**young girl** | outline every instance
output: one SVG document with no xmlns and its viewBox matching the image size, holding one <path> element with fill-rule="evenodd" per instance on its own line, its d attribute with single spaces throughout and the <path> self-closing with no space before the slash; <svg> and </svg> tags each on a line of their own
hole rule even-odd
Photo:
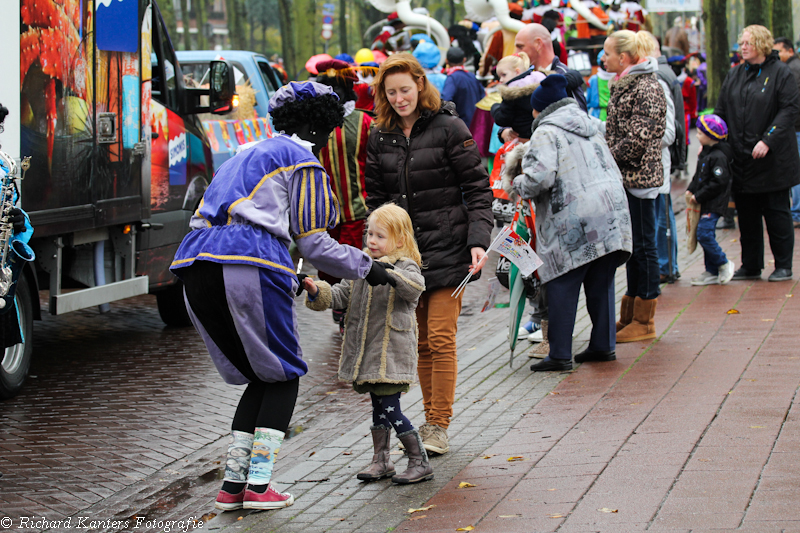
<svg viewBox="0 0 800 533">
<path fill-rule="evenodd" d="M 400 406 L 400 394 L 407 391 L 417 375 L 418 343 L 415 315 L 418 299 L 425 289 L 425 282 L 420 270 L 422 259 L 415 240 L 411 220 L 406 211 L 394 204 L 385 204 L 374 211 L 367 220 L 367 252 L 375 259 L 387 264 L 396 286 L 371 287 L 362 280 L 344 280 L 334 286 L 305 277 L 304 286 L 308 293 L 307 306 L 314 310 L 347 309 L 339 368 L 339 380 L 353 383 L 353 389 L 360 393 L 370 393 L 373 409 L 373 425 L 371 429 L 374 447 L 373 464 L 357 475 L 357 479 L 371 481 L 391 476 L 394 483 L 402 484 L 415 483 L 432 479 L 433 471 L 418 431 L 402 413 Z M 393 426 L 409 457 L 407 470 L 398 476 L 390 459 L 390 435 Z"/>
</svg>

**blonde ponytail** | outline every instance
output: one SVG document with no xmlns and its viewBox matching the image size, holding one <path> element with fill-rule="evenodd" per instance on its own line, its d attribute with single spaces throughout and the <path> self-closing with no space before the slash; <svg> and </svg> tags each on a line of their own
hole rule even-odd
<svg viewBox="0 0 800 533">
<path fill-rule="evenodd" d="M 526 53 L 521 51 L 504 57 L 498 62 L 497 67 L 507 68 L 511 70 L 520 69 L 520 73 L 526 71 L 530 66 L 530 59 Z"/>
</svg>

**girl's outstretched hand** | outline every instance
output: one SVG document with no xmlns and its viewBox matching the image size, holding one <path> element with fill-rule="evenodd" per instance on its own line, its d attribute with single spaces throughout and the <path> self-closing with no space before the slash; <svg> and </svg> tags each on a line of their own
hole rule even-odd
<svg viewBox="0 0 800 533">
<path fill-rule="evenodd" d="M 314 281 L 310 277 L 306 277 L 303 281 L 303 286 L 310 296 L 315 297 L 319 291 Z"/>
</svg>

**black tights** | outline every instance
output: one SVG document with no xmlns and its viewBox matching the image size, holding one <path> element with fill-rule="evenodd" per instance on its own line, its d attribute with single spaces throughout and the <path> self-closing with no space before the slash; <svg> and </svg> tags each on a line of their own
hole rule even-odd
<svg viewBox="0 0 800 533">
<path fill-rule="evenodd" d="M 232 430 L 253 434 L 256 427 L 263 428 L 271 428 L 286 433 L 290 423 L 298 394 L 299 384 L 299 377 L 289 381 L 269 383 L 258 381 L 251 382 L 245 390 L 239 402 L 232 424 Z"/>
<path fill-rule="evenodd" d="M 414 429 L 414 427 L 408 418 L 402 412 L 400 405 L 400 399 L 401 393 L 385 396 L 380 396 L 370 393 L 373 409 L 373 425 L 376 426 L 382 425 L 386 427 L 393 427 L 398 434 Z"/>
</svg>

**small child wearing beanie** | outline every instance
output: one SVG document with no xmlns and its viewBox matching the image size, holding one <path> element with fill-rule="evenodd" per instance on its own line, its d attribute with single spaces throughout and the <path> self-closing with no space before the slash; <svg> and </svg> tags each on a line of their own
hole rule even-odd
<svg viewBox="0 0 800 533">
<path fill-rule="evenodd" d="M 717 220 L 724 215 L 730 193 L 731 181 L 730 163 L 733 159 L 733 149 L 726 141 L 728 132 L 726 123 L 721 117 L 712 114 L 699 117 L 697 121 L 697 138 L 702 147 L 698 160 L 696 172 L 686 192 L 687 199 L 700 205 L 700 218 L 697 229 L 697 242 L 704 250 L 705 271 L 691 281 L 692 285 L 727 284 L 734 275 L 734 263 L 728 259 L 716 240 L 715 231 Z"/>
</svg>

